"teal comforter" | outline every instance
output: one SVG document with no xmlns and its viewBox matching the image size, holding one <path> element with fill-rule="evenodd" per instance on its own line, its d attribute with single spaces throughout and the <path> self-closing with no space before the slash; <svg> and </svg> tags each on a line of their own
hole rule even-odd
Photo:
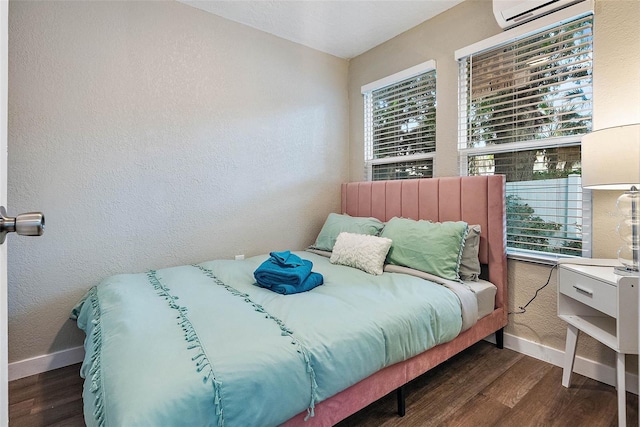
<svg viewBox="0 0 640 427">
<path fill-rule="evenodd" d="M 325 284 L 308 292 L 291 295 L 281 295 L 256 286 L 253 272 L 267 257 L 260 256 L 241 261 L 220 260 L 135 274 L 113 276 L 89 291 L 71 314 L 86 334 L 85 346 L 86 354 L 81 373 L 85 379 L 84 393 L 85 420 L 88 426 L 276 426 L 306 409 L 313 417 L 314 405 L 388 365 L 404 360 L 440 343 L 452 340 L 459 332 L 462 324 L 460 304 L 456 295 L 444 287 L 409 275 L 390 272 L 376 277 L 350 267 L 331 265 L 328 258 L 306 252 L 297 252 L 300 256 L 313 262 L 315 270 L 323 275 Z"/>
</svg>

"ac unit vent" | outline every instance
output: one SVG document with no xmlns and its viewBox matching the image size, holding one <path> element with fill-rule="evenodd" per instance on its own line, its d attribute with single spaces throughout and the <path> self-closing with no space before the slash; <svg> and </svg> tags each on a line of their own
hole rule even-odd
<svg viewBox="0 0 640 427">
<path fill-rule="evenodd" d="M 504 30 L 535 19 L 584 0 L 493 0 L 493 11 L 497 22 Z"/>
</svg>

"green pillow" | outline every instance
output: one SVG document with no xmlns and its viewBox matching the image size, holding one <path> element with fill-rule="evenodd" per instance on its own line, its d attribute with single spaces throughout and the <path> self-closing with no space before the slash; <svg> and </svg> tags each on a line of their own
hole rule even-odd
<svg viewBox="0 0 640 427">
<path fill-rule="evenodd" d="M 469 226 L 466 222 L 448 222 L 436 223 L 422 220 L 418 221 L 393 217 L 385 226 L 381 235 L 394 241 L 387 256 L 387 263 L 404 266 L 436 275 L 449 280 L 459 280 L 459 269 L 464 240 Z"/>
<path fill-rule="evenodd" d="M 384 225 L 382 222 L 375 218 L 353 217 L 343 214 L 330 213 L 327 218 L 312 248 L 321 250 L 332 251 L 338 236 L 341 232 L 378 236 Z"/>
</svg>

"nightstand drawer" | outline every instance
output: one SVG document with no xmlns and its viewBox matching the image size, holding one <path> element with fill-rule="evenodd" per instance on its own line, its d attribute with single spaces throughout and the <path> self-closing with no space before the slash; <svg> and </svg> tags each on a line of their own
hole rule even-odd
<svg viewBox="0 0 640 427">
<path fill-rule="evenodd" d="M 559 270 L 559 292 L 595 309 L 615 318 L 617 315 L 617 290 L 616 286 L 576 272 L 560 267 Z"/>
</svg>

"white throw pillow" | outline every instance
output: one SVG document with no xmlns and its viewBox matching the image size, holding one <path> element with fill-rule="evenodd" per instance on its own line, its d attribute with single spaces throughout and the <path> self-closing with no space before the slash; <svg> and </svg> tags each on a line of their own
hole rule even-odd
<svg viewBox="0 0 640 427">
<path fill-rule="evenodd" d="M 341 232 L 337 237 L 330 260 L 331 263 L 353 267 L 364 271 L 370 274 L 378 275 L 382 275 L 385 260 L 392 243 L 392 239 L 386 238 L 345 232 Z"/>
</svg>

